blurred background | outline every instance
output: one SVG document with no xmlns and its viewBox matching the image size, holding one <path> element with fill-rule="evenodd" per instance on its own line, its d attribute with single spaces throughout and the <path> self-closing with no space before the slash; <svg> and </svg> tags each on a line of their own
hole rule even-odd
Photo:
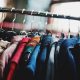
<svg viewBox="0 0 80 80">
<path fill-rule="evenodd" d="M 80 4 L 79 0 L 0 0 L 1 3 L 0 4 L 1 4 L 0 7 L 8 7 L 10 8 L 15 7 L 17 9 L 24 9 L 32 11 L 32 10 L 37 11 L 41 11 L 45 12 L 45 11 L 47 12 L 48 11 L 52 13 L 67 15 L 71 16 L 80 17 L 80 13 L 79 8 L 80 10 Z M 23 21 L 25 18 L 25 23 L 23 24 L 26 24 L 27 25 L 23 28 L 28 29 L 34 28 L 41 29 L 45 29 L 45 26 L 50 29 L 56 30 L 59 31 L 63 31 L 61 30 L 68 32 L 68 31 L 70 27 L 71 32 L 78 32 L 78 27 L 80 27 L 80 23 L 79 21 L 71 20 L 58 19 L 50 18 L 40 17 L 25 15 L 21 15 L 17 14 L 19 15 L 16 14 L 16 18 L 15 22 L 18 23 L 23 23 Z M 14 14 L 7 14 L 7 15 L 4 19 L 4 21 L 10 21 L 10 23 L 13 19 L 14 18 Z M 50 25 L 47 25 L 48 24 Z"/>
</svg>

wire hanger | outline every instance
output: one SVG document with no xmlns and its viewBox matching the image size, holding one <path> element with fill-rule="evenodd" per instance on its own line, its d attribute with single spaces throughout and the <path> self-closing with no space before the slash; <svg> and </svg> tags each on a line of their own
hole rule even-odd
<svg viewBox="0 0 80 80">
<path fill-rule="evenodd" d="M 52 33 L 50 31 L 52 30 L 47 30 L 46 27 L 48 25 L 47 18 L 46 20 L 44 30 L 44 32 L 48 35 Z M 48 14 L 48 12 L 46 12 L 46 17 Z"/>
<path fill-rule="evenodd" d="M 2 17 L 1 18 L 2 20 L 0 28 L 0 31 L 4 32 L 5 30 L 1 27 L 3 27 L 3 18 L 4 16 L 2 12 Z"/>
<path fill-rule="evenodd" d="M 24 36 L 28 37 L 28 35 L 26 31 L 25 32 L 24 28 L 20 31 L 20 35 L 26 35 Z M 26 20 L 25 21 L 25 16 L 22 23 L 25 24 Z M 25 9 L 22 9 L 22 15 L 24 13 Z"/>
<path fill-rule="evenodd" d="M 14 17 L 12 21 L 12 26 L 11 30 L 6 31 L 6 35 L 5 40 L 11 41 L 12 37 L 18 34 L 17 33 L 17 32 L 14 31 L 14 23 L 16 19 L 16 14 L 14 14 Z M 12 8 L 11 11 L 12 11 L 16 8 Z"/>
<path fill-rule="evenodd" d="M 32 30 L 33 20 L 32 18 L 31 25 L 31 32 L 32 34 Z M 33 10 L 32 9 L 31 16 L 34 18 L 32 15 L 33 14 Z"/>
<path fill-rule="evenodd" d="M 41 19 L 41 17 L 39 17 L 39 21 L 37 31 L 37 35 L 40 36 L 42 35 L 42 29 L 40 29 Z M 42 12 L 40 11 L 37 13 L 40 14 Z"/>
<path fill-rule="evenodd" d="M 62 37 L 61 36 L 60 37 L 61 31 L 59 35 L 58 33 L 59 31 L 58 26 L 59 28 L 59 19 L 57 19 L 57 23 L 58 25 L 56 25 L 56 37 L 58 38 Z M 57 15 L 58 17 L 58 14 Z"/>
<path fill-rule="evenodd" d="M 48 35 L 49 32 L 46 28 L 47 24 L 48 26 L 47 20 L 46 18 L 44 29 L 44 33 Z M 49 12 L 46 12 L 46 17 L 48 13 Z"/>
<path fill-rule="evenodd" d="M 65 38 L 65 35 L 62 28 L 61 37 L 62 39 Z M 64 17 L 66 18 L 65 15 Z"/>
<path fill-rule="evenodd" d="M 33 28 L 32 28 L 34 20 L 34 18 L 33 14 L 34 10 L 32 10 L 31 15 L 33 18 L 31 22 L 31 29 L 29 33 L 28 31 L 28 36 L 30 37 L 34 37 Z"/>
<path fill-rule="evenodd" d="M 74 46 L 74 48 L 80 48 L 80 24 L 79 26 L 80 23 L 78 23 L 78 33 L 77 38 L 77 42 Z M 80 22 L 80 21 L 79 20 L 79 22 Z"/>
<path fill-rule="evenodd" d="M 78 35 L 77 36 L 79 40 L 80 37 L 80 32 L 79 21 L 78 24 Z"/>
<path fill-rule="evenodd" d="M 70 26 L 70 19 L 68 19 L 69 23 L 69 28 L 68 33 L 68 37 L 69 39 L 71 35 Z"/>
<path fill-rule="evenodd" d="M 38 25 L 39 28 L 37 28 L 37 35 L 40 35 L 40 25 L 39 23 L 41 23 L 41 17 L 39 17 L 39 21 Z M 38 13 L 39 15 L 41 11 L 39 11 Z"/>
<path fill-rule="evenodd" d="M 0 31 L 0 39 L 4 39 L 5 35 L 5 30 L 1 27 L 3 27 L 3 22 L 1 22 Z M 3 20 L 3 16 L 4 18 L 3 12 L 2 15 L 1 19 Z"/>
<path fill-rule="evenodd" d="M 15 12 L 14 17 L 12 21 L 12 26 L 10 31 L 9 32 L 17 33 L 14 31 L 15 24 L 14 26 L 14 23 L 16 19 L 16 14 Z M 15 8 L 14 7 L 10 10 L 13 11 Z"/>
<path fill-rule="evenodd" d="M 63 30 L 63 28 L 61 34 L 61 38 L 62 40 L 65 36 Z"/>
</svg>

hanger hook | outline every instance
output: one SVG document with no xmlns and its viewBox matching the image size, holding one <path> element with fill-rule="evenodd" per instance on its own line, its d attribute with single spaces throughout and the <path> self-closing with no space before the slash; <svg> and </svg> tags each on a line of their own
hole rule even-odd
<svg viewBox="0 0 80 80">
<path fill-rule="evenodd" d="M 2 20 L 1 24 L 1 28 L 2 30 L 3 22 L 3 18 L 4 16 L 2 12 L 2 17 L 1 18 Z"/>
<path fill-rule="evenodd" d="M 31 11 L 31 17 L 33 14 L 34 10 Z"/>
<path fill-rule="evenodd" d="M 68 19 L 69 23 L 69 29 L 68 33 L 68 37 L 69 39 L 71 34 L 70 27 L 70 19 Z"/>
<path fill-rule="evenodd" d="M 55 13 L 50 14 L 52 15 L 52 19 L 54 15 L 54 14 Z"/>
<path fill-rule="evenodd" d="M 13 31 L 14 26 L 14 22 L 16 19 L 16 14 L 15 12 L 14 17 L 12 21 L 13 24 L 12 29 Z M 11 12 L 15 9 L 14 6 L 11 10 Z"/>
<path fill-rule="evenodd" d="M 25 9 L 22 9 L 22 15 L 24 13 Z M 25 21 L 25 17 L 23 20 L 23 24 L 24 24 L 26 20 Z"/>
<path fill-rule="evenodd" d="M 78 35 L 80 38 L 80 32 L 79 21 L 78 24 Z"/>
<path fill-rule="evenodd" d="M 46 27 L 48 23 L 46 18 L 46 20 L 44 30 L 45 34 L 46 32 Z M 48 12 L 46 12 L 45 14 L 47 17 Z"/>
<path fill-rule="evenodd" d="M 39 17 L 40 21 L 39 21 L 38 26 L 39 28 L 38 29 L 38 33 L 39 31 L 41 21 L 41 17 Z M 40 12 L 42 11 L 38 11 L 38 14 L 42 13 Z"/>
<path fill-rule="evenodd" d="M 31 24 L 31 34 L 32 32 L 32 27 L 34 19 L 34 18 L 33 14 L 34 10 L 31 11 L 31 15 L 33 18 Z"/>
<path fill-rule="evenodd" d="M 26 35 L 27 38 L 27 33 L 24 29 L 24 27 L 21 32 L 20 30 L 20 34 Z M 26 9 L 22 9 L 22 14 L 23 14 Z M 26 20 L 25 21 L 25 16 L 22 23 L 24 24 Z"/>
<path fill-rule="evenodd" d="M 11 12 L 16 8 L 12 7 L 11 10 Z"/>
</svg>

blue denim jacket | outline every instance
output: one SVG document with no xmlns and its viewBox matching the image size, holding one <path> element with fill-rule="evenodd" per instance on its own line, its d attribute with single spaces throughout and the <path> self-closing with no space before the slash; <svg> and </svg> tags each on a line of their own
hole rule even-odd
<svg viewBox="0 0 80 80">
<path fill-rule="evenodd" d="M 40 45 L 38 44 L 35 48 L 31 56 L 27 65 L 26 66 L 27 74 L 26 75 L 26 79 L 31 80 L 33 80 L 35 75 L 36 67 L 37 57 L 39 53 L 40 49 Z"/>
<path fill-rule="evenodd" d="M 45 80 L 46 76 L 46 72 L 48 61 L 49 56 L 50 52 L 50 47 L 51 49 L 50 45 L 53 41 L 52 36 L 50 35 L 44 35 L 41 41 L 40 54 L 38 56 L 37 62 L 37 66 L 36 71 L 35 80 Z"/>
</svg>

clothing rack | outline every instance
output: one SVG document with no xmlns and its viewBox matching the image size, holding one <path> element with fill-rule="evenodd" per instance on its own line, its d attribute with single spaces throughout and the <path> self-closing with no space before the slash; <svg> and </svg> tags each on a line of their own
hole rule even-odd
<svg viewBox="0 0 80 80">
<path fill-rule="evenodd" d="M 40 16 L 45 17 L 58 18 L 64 19 L 75 20 L 80 20 L 80 17 L 76 17 L 64 15 L 53 14 L 49 12 L 36 11 L 28 11 L 25 9 L 21 9 L 9 8 L 1 8 L 0 6 L 0 12 L 4 12 L 17 13 L 15 14 L 19 13 L 17 14 L 23 14 L 35 16 Z"/>
</svg>

